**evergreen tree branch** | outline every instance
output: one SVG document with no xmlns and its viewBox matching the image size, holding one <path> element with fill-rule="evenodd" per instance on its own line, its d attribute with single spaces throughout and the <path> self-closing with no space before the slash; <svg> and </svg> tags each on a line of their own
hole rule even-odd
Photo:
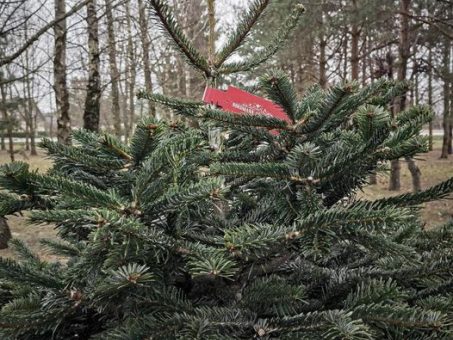
<svg viewBox="0 0 453 340">
<path fill-rule="evenodd" d="M 401 207 L 414 206 L 427 202 L 441 198 L 447 198 L 453 191 L 453 177 L 445 181 L 426 190 L 415 193 L 408 193 L 400 195 L 385 198 L 374 201 L 363 201 L 355 203 L 354 206 L 358 206 L 367 207 L 374 209 L 379 209 L 388 206 L 397 206 Z"/>
<path fill-rule="evenodd" d="M 30 178 L 39 187 L 51 192 L 54 191 L 65 196 L 79 199 L 83 198 L 85 207 L 90 205 L 107 207 L 118 210 L 124 209 L 124 202 L 115 191 L 111 190 L 106 192 L 96 188 L 92 185 L 64 178 L 63 177 L 34 174 Z"/>
<path fill-rule="evenodd" d="M 249 7 L 241 19 L 234 33 L 233 32 L 224 46 L 216 55 L 215 62 L 214 66 L 217 68 L 221 67 L 224 62 L 239 48 L 251 30 L 265 10 L 269 4 L 271 0 L 255 0 Z"/>
<path fill-rule="evenodd" d="M 258 66 L 267 60 L 275 54 L 288 38 L 290 34 L 296 26 L 302 13 L 304 13 L 305 9 L 301 4 L 296 4 L 291 13 L 279 29 L 268 45 L 249 59 L 241 62 L 226 64 L 219 68 L 219 74 L 229 74 L 248 71 Z"/>
<path fill-rule="evenodd" d="M 191 43 L 180 27 L 177 23 L 170 9 L 164 0 L 150 0 L 150 3 L 153 9 L 153 14 L 157 19 L 158 24 L 174 44 L 176 49 L 184 55 L 188 62 L 198 70 L 204 72 L 207 77 L 211 76 L 212 72 L 207 61 Z"/>
<path fill-rule="evenodd" d="M 297 98 L 295 90 L 293 86 L 290 82 L 287 76 L 282 72 L 274 72 L 264 76 L 260 78 L 260 83 L 263 88 L 270 99 L 284 109 L 284 110 L 288 116 L 294 123 L 296 118 L 297 106 Z"/>
</svg>

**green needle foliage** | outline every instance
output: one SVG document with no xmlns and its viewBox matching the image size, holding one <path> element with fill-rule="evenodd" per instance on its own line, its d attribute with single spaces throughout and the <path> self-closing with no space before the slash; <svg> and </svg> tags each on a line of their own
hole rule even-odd
<svg viewBox="0 0 453 340">
<path fill-rule="evenodd" d="M 32 210 L 28 217 L 32 229 L 43 223 L 54 223 L 61 240 L 42 240 L 47 249 L 62 259 L 55 263 L 44 261 L 19 241 L 13 241 L 19 260 L 0 259 L 0 338 L 5 339 L 399 339 L 451 339 L 453 335 L 453 223 L 425 231 L 417 213 L 423 202 L 449 197 L 453 190 L 453 178 L 424 191 L 371 201 L 361 200 L 354 194 L 367 183 L 367 178 L 390 160 L 426 151 L 426 141 L 418 136 L 422 125 L 432 119 L 429 108 L 411 108 L 393 121 L 385 105 L 401 92 L 405 86 L 384 80 L 362 89 L 353 83 L 336 86 L 327 91 L 315 86 L 300 98 L 285 75 L 274 71 L 261 77 L 259 88 L 288 114 L 289 122 L 269 117 L 236 115 L 196 103 L 144 93 L 140 95 L 169 107 L 178 114 L 198 118 L 201 128 L 189 128 L 179 124 L 146 119 L 138 125 L 129 146 L 109 135 L 76 130 L 73 146 L 63 146 L 44 139 L 42 144 L 55 164 L 46 174 L 31 171 L 24 162 L 0 166 L 0 215 Z M 180 50 L 204 73 L 206 65 L 187 43 L 163 1 L 150 1 L 159 19 Z M 268 2 L 256 0 L 217 58 L 218 68 L 238 46 L 238 38 L 244 39 Z M 209 143 L 209 128 L 222 127 L 225 137 L 223 148 L 214 150 Z"/>
</svg>

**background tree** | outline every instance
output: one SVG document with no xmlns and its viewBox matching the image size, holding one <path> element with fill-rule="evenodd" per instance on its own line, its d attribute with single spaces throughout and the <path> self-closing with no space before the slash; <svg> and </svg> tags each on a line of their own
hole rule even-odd
<svg viewBox="0 0 453 340">
<path fill-rule="evenodd" d="M 115 133 L 119 136 L 123 135 L 122 134 L 122 130 L 120 106 L 120 102 L 119 83 L 120 77 L 116 59 L 116 50 L 117 52 L 116 42 L 113 12 L 111 2 L 107 0 L 105 3 L 105 8 L 107 25 L 108 39 L 108 51 L 110 71 L 111 87 L 112 113 L 114 124 Z"/>
<path fill-rule="evenodd" d="M 87 22 L 88 44 L 89 55 L 87 87 L 86 93 L 84 113 L 83 117 L 84 123 L 83 128 L 94 131 L 99 131 L 100 111 L 101 88 L 100 71 L 100 59 L 99 40 L 97 10 L 97 4 L 96 0 L 91 0 L 86 4 L 87 16 L 86 18 Z"/>
<path fill-rule="evenodd" d="M 8 247 L 8 243 L 12 237 L 10 229 L 5 218 L 4 217 L 0 217 L 0 249 L 4 249 Z"/>
<path fill-rule="evenodd" d="M 151 70 L 149 55 L 150 51 L 150 40 L 148 35 L 149 33 L 148 21 L 147 8 L 142 0 L 138 0 L 139 18 L 140 36 L 142 49 L 143 61 L 143 68 L 145 81 L 145 85 L 146 89 L 149 93 L 153 93 L 153 84 Z M 148 104 L 149 115 L 155 116 L 156 113 L 154 103 L 150 102 Z"/>
<path fill-rule="evenodd" d="M 67 34 L 66 19 L 63 19 L 54 26 L 55 41 L 54 66 L 54 86 L 57 115 L 57 138 L 60 143 L 70 144 L 70 134 L 71 130 L 70 126 L 69 105 L 69 96 L 67 87 L 66 72 L 67 74 L 66 59 L 66 44 Z M 61 17 L 65 15 L 66 8 L 66 4 L 65 0 L 57 0 L 55 3 L 55 17 Z"/>
</svg>

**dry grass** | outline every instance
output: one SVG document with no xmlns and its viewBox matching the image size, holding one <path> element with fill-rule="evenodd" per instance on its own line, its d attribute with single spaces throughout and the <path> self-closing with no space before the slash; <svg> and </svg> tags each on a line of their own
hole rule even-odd
<svg viewBox="0 0 453 340">
<path fill-rule="evenodd" d="M 54 261 L 55 257 L 47 254 L 44 248 L 40 243 L 40 239 L 54 239 L 57 237 L 54 227 L 50 225 L 42 225 L 40 226 L 30 225 L 26 223 L 26 213 L 22 216 L 8 216 L 8 223 L 11 229 L 12 236 L 25 242 L 32 250 L 41 255 L 45 259 Z M 51 161 L 43 156 L 45 155 L 41 152 L 36 156 L 25 156 L 20 154 L 16 154 L 16 161 L 24 161 L 29 163 L 31 169 L 39 169 L 39 171 L 46 171 L 51 165 Z M 9 156 L 5 151 L 0 151 L 0 164 L 11 162 Z M 14 255 L 12 249 L 0 250 L 0 257 L 13 257 Z"/>
<path fill-rule="evenodd" d="M 7 218 L 10 225 L 13 237 L 23 240 L 30 248 L 39 254 L 44 258 L 49 260 L 53 260 L 56 258 L 46 253 L 44 248 L 40 245 L 39 240 L 43 238 L 56 238 L 56 232 L 52 226 L 35 226 L 26 224 L 26 216 L 11 216 Z M 427 188 L 436 184 L 453 176 L 453 155 L 447 160 L 439 160 L 440 150 L 439 143 L 435 143 L 436 150 L 427 154 L 419 156 L 417 163 L 422 173 L 422 184 L 423 188 Z M 388 178 L 385 174 L 378 176 L 378 184 L 366 187 L 360 196 L 367 199 L 376 199 L 411 191 L 411 177 L 403 161 L 402 164 L 402 175 L 401 180 L 402 190 L 399 192 L 391 192 L 387 190 L 388 184 Z M 423 219 L 429 227 L 445 222 L 453 217 L 453 200 L 449 199 L 425 204 L 422 214 Z M 17 155 L 17 160 L 22 160 L 30 163 L 31 168 L 44 171 L 51 166 L 51 162 L 41 153 L 37 156 L 31 156 L 24 160 L 22 155 Z M 4 151 L 0 151 L 0 165 L 9 161 L 9 157 Z M 9 249 L 4 250 L 0 250 L 0 256 L 7 257 L 12 257 L 14 253 Z"/>
<path fill-rule="evenodd" d="M 439 159 L 440 154 L 440 150 L 438 149 L 427 154 L 419 155 L 417 160 L 417 164 L 422 174 L 421 176 L 422 188 L 428 188 L 448 179 L 453 176 L 453 155 L 447 160 L 443 159 Z M 401 160 L 401 191 L 397 192 L 392 192 L 387 190 L 389 183 L 389 176 L 386 174 L 381 174 L 378 178 L 378 185 L 366 186 L 360 196 L 367 199 L 379 199 L 387 196 L 398 195 L 412 190 L 412 179 L 405 162 Z M 445 199 L 437 201 L 426 203 L 422 211 L 422 218 L 428 228 L 446 222 L 453 217 L 453 199 Z"/>
</svg>

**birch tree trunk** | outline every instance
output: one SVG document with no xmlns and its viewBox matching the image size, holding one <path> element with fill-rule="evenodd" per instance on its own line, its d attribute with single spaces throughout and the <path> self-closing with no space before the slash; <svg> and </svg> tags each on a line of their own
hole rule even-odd
<svg viewBox="0 0 453 340">
<path fill-rule="evenodd" d="M 56 104 L 57 120 L 57 138 L 60 143 L 66 144 L 70 144 L 71 125 L 69 111 L 69 97 L 66 78 L 67 69 L 66 64 L 66 19 L 63 19 L 54 25 L 55 42 L 54 45 L 54 61 L 53 65 L 54 71 L 54 86 Z M 55 17 L 60 17 L 65 15 L 65 0 L 55 0 Z"/>
<path fill-rule="evenodd" d="M 100 98 L 101 94 L 100 71 L 99 73 L 100 63 L 99 38 L 98 33 L 98 22 L 96 10 L 96 0 L 92 0 L 87 3 L 87 22 L 88 38 L 89 60 L 88 69 L 89 73 L 87 87 L 84 112 L 83 118 L 84 124 L 84 128 L 88 130 L 95 131 L 99 131 L 100 113 Z"/>
<path fill-rule="evenodd" d="M 25 95 L 26 101 L 25 110 L 25 114 L 27 129 L 27 136 L 29 139 L 29 150 L 31 155 L 33 156 L 37 155 L 36 145 L 35 140 L 35 120 L 33 112 L 34 110 L 34 106 L 33 93 L 31 85 L 31 81 L 29 72 L 28 71 L 25 80 L 26 84 L 24 88 Z M 28 48 L 25 52 L 25 66 L 27 70 L 30 70 L 30 58 L 29 51 Z M 25 39 L 28 39 L 28 33 L 25 33 Z M 26 27 L 26 32 L 28 31 Z"/>
<path fill-rule="evenodd" d="M 134 47 L 134 43 L 132 37 L 131 21 L 130 12 L 130 1 L 128 0 L 126 3 L 127 25 L 128 38 L 127 49 L 128 60 L 127 61 L 128 68 L 127 77 L 127 82 L 129 94 L 128 93 L 129 101 L 129 107 L 128 111 L 129 117 L 129 128 L 130 126 L 129 135 L 130 135 L 135 122 L 135 93 L 136 71 L 135 56 Z"/>
<path fill-rule="evenodd" d="M 112 111 L 114 126 L 115 134 L 120 137 L 122 133 L 121 118 L 120 106 L 119 89 L 119 79 L 120 77 L 117 64 L 116 57 L 117 50 L 116 45 L 114 27 L 114 22 L 112 10 L 111 1 L 109 0 L 105 0 L 105 5 L 107 24 L 108 46 L 109 66 L 110 70 L 111 88 Z"/>
<path fill-rule="evenodd" d="M 3 116 L 7 125 L 6 130 L 6 132 L 8 140 L 9 148 L 8 146 L 8 151 L 10 158 L 11 162 L 15 162 L 15 155 L 13 137 L 13 120 L 11 116 L 9 114 L 7 108 L 2 105 L 3 109 Z M 2 100 L 3 103 L 7 103 L 7 89 L 5 89 L 6 84 L 4 84 L 0 83 L 0 89 Z"/>
<path fill-rule="evenodd" d="M 139 12 L 139 22 L 140 36 L 143 53 L 143 63 L 145 83 L 145 88 L 148 93 L 153 93 L 153 86 L 151 73 L 150 60 L 149 58 L 150 42 L 148 34 L 148 25 L 147 12 L 143 0 L 138 0 Z M 148 110 L 150 116 L 155 116 L 156 114 L 155 104 L 151 101 L 148 101 Z"/>
</svg>

